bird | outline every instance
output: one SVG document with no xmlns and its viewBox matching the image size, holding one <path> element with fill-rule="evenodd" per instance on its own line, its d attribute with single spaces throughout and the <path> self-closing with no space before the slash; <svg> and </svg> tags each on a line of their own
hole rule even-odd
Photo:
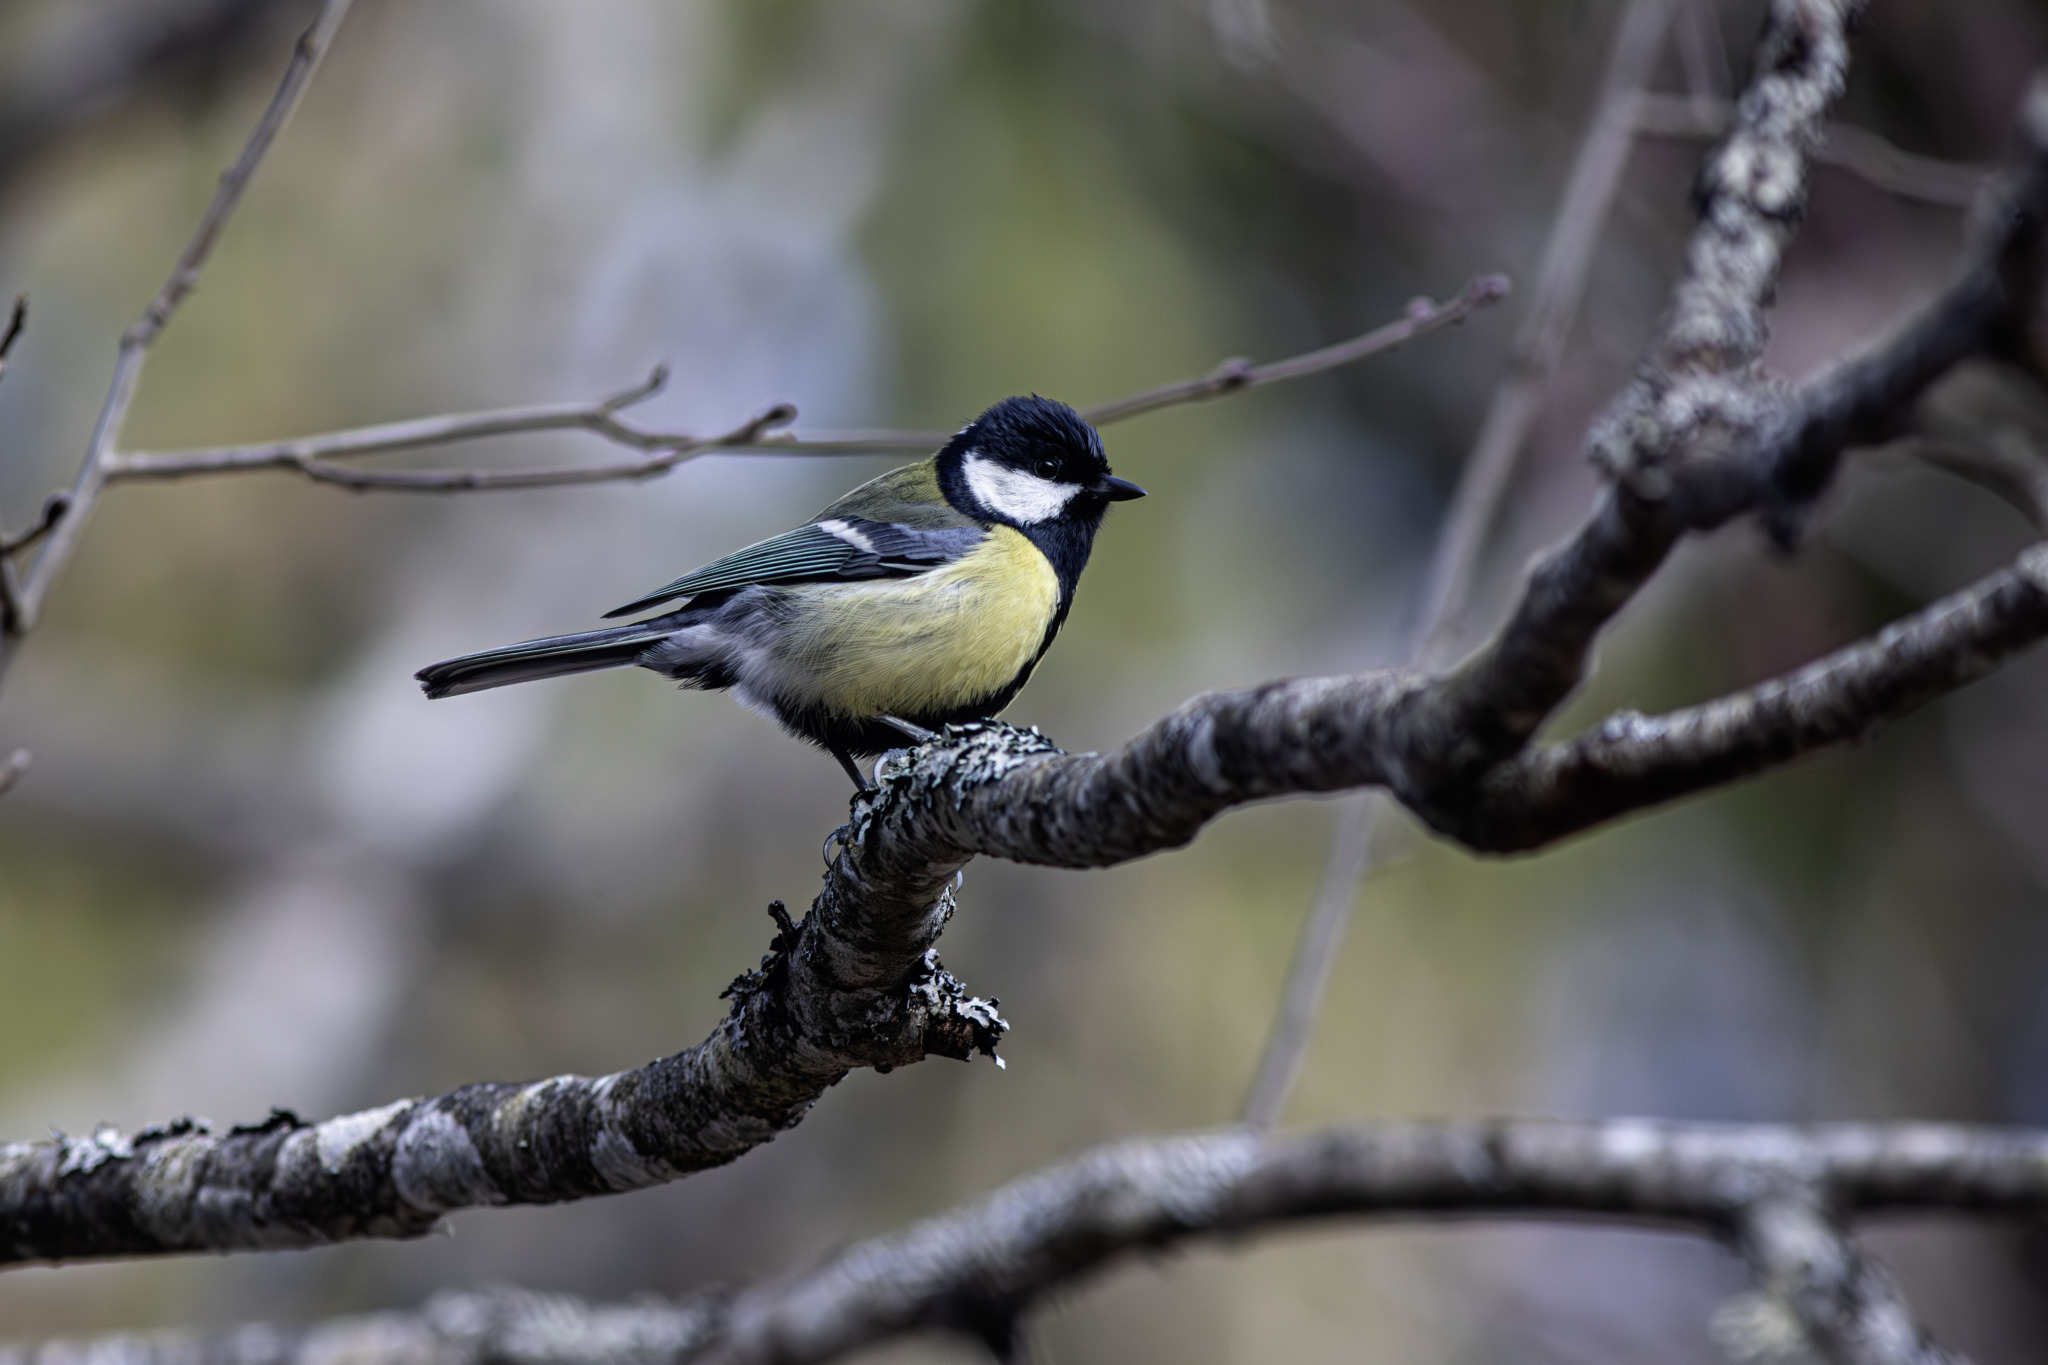
<svg viewBox="0 0 2048 1365">
<path fill-rule="evenodd" d="M 1069 405 L 1033 395 L 999 401 L 952 436 L 936 454 L 860 485 L 794 530 L 740 549 L 604 615 L 608 619 L 668 608 L 631 624 L 519 643 L 430 665 L 415 674 L 429 698 L 446 698 L 514 683 L 636 665 L 695 689 L 722 690 L 832 755 L 861 791 L 871 786 L 854 760 L 927 738 L 945 724 L 991 719 L 1016 697 L 1064 624 L 1109 504 L 1145 496 L 1145 489 L 1111 473 L 1099 433 Z"/>
</svg>

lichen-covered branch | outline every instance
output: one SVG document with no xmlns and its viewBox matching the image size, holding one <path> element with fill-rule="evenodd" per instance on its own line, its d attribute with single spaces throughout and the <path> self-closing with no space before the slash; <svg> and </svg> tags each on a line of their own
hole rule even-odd
<svg viewBox="0 0 2048 1365">
<path fill-rule="evenodd" d="M 1314 1220 L 1566 1215 L 1689 1230 L 1733 1241 L 1755 1267 L 1759 1289 L 1722 1316 L 1724 1337 L 1781 1325 L 1819 1345 L 1920 1341 L 1882 1268 L 1845 1241 L 1837 1226 L 1865 1213 L 1939 1210 L 2028 1215 L 2048 1210 L 2048 1135 L 1939 1125 L 1835 1125 L 1810 1128 L 1613 1121 L 1501 1121 L 1364 1124 L 1282 1139 L 1238 1131 L 1116 1143 L 1016 1181 L 978 1202 L 846 1249 L 817 1266 L 774 1281 L 672 1304 L 599 1307 L 557 1297 L 502 1292 L 444 1297 L 418 1313 L 383 1314 L 301 1328 L 246 1328 L 221 1338 L 123 1338 L 124 1363 L 280 1365 L 350 1355 L 349 1343 L 378 1343 L 378 1359 L 456 1362 L 515 1359 L 537 1365 L 628 1361 L 821 1362 L 905 1333 L 937 1329 L 999 1341 L 1034 1302 L 1133 1256 L 1197 1239 L 1236 1238 Z M 1878 1354 L 1858 1344 L 1862 1354 L 1822 1354 L 1821 1359 L 1923 1365 L 1954 1360 L 1941 1354 Z M 45 1365 L 36 1352 L 22 1350 L 3 1365 Z"/>
<path fill-rule="evenodd" d="M 1704 704 L 1656 717 L 1619 712 L 1586 736 L 1534 750 L 1487 775 L 1480 800 L 1442 815 L 1468 843 L 1497 851 L 1537 847 L 1626 811 L 1637 809 L 1772 768 L 1824 747 L 1863 739 L 1887 721 L 1994 670 L 2005 658 L 2048 637 L 2048 545 L 2037 545 L 2008 568 L 1787 676 Z"/>
<path fill-rule="evenodd" d="M 598 1078 L 562 1076 L 529 1084 L 481 1084 L 312 1124 L 286 1112 L 218 1134 L 189 1119 L 130 1135 L 105 1127 L 90 1136 L 0 1147 L 0 1264 L 187 1251 L 295 1247 L 356 1238 L 421 1236 L 450 1210 L 488 1205 L 555 1202 L 646 1187 L 729 1161 L 795 1124 L 823 1092 L 856 1066 L 888 1068 L 939 1055 L 965 1059 L 977 1050 L 991 1055 L 1004 1028 L 991 1001 L 970 999 L 929 947 L 951 906 L 940 888 L 925 922 L 878 931 L 855 913 L 815 915 L 796 927 L 774 906 L 781 929 L 760 969 L 733 982 L 731 1011 L 702 1045 L 631 1071 Z M 843 905 L 829 882 L 820 910 Z M 840 938 L 827 920 L 856 936 Z"/>
<path fill-rule="evenodd" d="M 979 773 L 978 747 L 1004 731 L 971 726 L 889 765 L 863 825 L 877 866 L 934 857 L 949 866 L 975 852 L 1064 867 L 1106 866 L 1187 843 L 1210 818 L 1238 804 L 1278 796 L 1383 784 L 1433 827 L 1480 852 L 1534 849 L 1623 814 L 1780 766 L 1827 747 L 1851 741 L 1995 669 L 2004 659 L 2048 637 L 2048 546 L 2035 546 L 2008 568 L 1783 678 L 1662 717 L 1622 712 L 1577 739 L 1527 750 L 1467 781 L 1464 735 L 1439 719 L 1441 682 L 1405 669 L 1342 678 L 1300 679 L 1198 697 L 1112 754 L 1062 755 L 1045 745 L 1018 774 L 992 786 L 953 774 L 953 763 Z"/>
<path fill-rule="evenodd" d="M 1743 1208 L 1736 1220 L 1734 1241 L 1752 1267 L 1757 1288 L 1725 1306 L 1715 1319 L 1716 1336 L 1737 1360 L 1765 1365 L 1810 1361 L 1841 1365 L 1968 1365 L 1961 1356 L 1937 1346 L 1915 1322 L 1890 1271 L 1843 1232 L 1839 1216 L 1824 1206 L 1825 1190 L 1795 1185 Z"/>
</svg>

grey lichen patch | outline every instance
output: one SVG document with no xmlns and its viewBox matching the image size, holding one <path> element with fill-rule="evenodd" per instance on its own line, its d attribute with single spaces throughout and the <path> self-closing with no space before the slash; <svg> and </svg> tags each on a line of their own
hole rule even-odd
<svg viewBox="0 0 2048 1365">
<path fill-rule="evenodd" d="M 1806 1332 L 1796 1312 L 1784 1300 L 1762 1291 L 1748 1291 L 1726 1302 L 1713 1316 L 1710 1329 L 1714 1341 L 1730 1359 L 1743 1365 L 1818 1365 L 1819 1358 L 1810 1350 Z"/>
<path fill-rule="evenodd" d="M 907 1002 L 914 1016 L 924 1019 L 923 1044 L 926 1051 L 966 1061 L 977 1051 L 1002 1067 L 1006 1065 L 995 1049 L 1010 1026 L 997 1013 L 999 999 L 983 999 L 969 996 L 963 984 L 942 966 L 935 948 L 925 953 L 907 991 Z"/>
<path fill-rule="evenodd" d="M 880 822 L 911 818 L 941 802 L 956 803 L 964 792 L 1002 780 L 1020 769 L 1064 753 L 1034 727 L 1024 730 L 994 721 L 945 726 L 935 740 L 895 754 L 877 768 L 875 793 L 857 803 L 848 841 L 855 848 L 866 849 Z"/>
<path fill-rule="evenodd" d="M 312 1129 L 315 1150 L 321 1165 L 329 1175 L 339 1174 L 361 1147 L 372 1140 L 414 1105 L 415 1101 L 406 1099 L 375 1109 L 329 1119 Z"/>
<path fill-rule="evenodd" d="M 2048 542 L 2031 547 L 2019 556 L 2015 565 L 2016 572 L 2038 592 L 2048 593 Z"/>
<path fill-rule="evenodd" d="M 1210 791 L 1220 793 L 1229 790 L 1217 749 L 1216 721 L 1213 716 L 1205 712 L 1195 716 L 1186 730 L 1184 750 L 1188 767 L 1198 781 Z"/>
<path fill-rule="evenodd" d="M 641 1154 L 625 1136 L 608 1125 L 599 1130 L 592 1142 L 589 1155 L 594 1168 L 610 1188 L 617 1192 L 651 1187 L 673 1180 L 681 1173 L 666 1162 L 650 1160 Z"/>
<path fill-rule="evenodd" d="M 750 1045 L 747 1018 L 750 1002 L 763 993 L 779 993 L 786 988 L 789 955 L 797 949 L 803 928 L 792 921 L 783 902 L 778 900 L 770 902 L 769 914 L 777 926 L 777 932 L 757 968 L 743 973 L 734 979 L 719 996 L 732 1001 L 728 1019 L 728 1035 L 735 1051 L 745 1051 Z"/>
<path fill-rule="evenodd" d="M 114 1126 L 102 1124 L 88 1138 L 58 1137 L 61 1153 L 57 1166 L 58 1176 L 91 1173 L 107 1161 L 131 1159 L 135 1153 L 131 1140 Z"/>
<path fill-rule="evenodd" d="M 580 1078 L 565 1077 L 530 1083 L 520 1087 L 499 1101 L 488 1114 L 489 1134 L 487 1140 L 495 1147 L 504 1151 L 518 1151 L 529 1145 L 525 1134 L 534 1124 L 536 1109 L 544 1107 L 559 1080 L 580 1081 Z"/>
<path fill-rule="evenodd" d="M 190 1245 L 192 1234 L 192 1205 L 201 1183 L 210 1144 L 191 1139 L 167 1143 L 151 1148 L 133 1185 L 130 1197 L 133 1220 L 152 1238 L 166 1246 Z"/>
<path fill-rule="evenodd" d="M 489 1176 L 472 1138 L 458 1119 L 437 1106 L 428 1106 L 424 1112 L 415 1114 L 400 1133 L 392 1156 L 391 1179 L 400 1198 L 418 1210 L 436 1213 L 469 1207 L 505 1203 L 506 1198 Z"/>
</svg>

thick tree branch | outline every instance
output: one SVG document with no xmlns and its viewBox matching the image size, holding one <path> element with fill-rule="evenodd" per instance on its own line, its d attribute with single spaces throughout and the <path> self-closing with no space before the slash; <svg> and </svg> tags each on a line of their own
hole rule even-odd
<svg viewBox="0 0 2048 1365">
<path fill-rule="evenodd" d="M 2009 567 L 1859 642 L 1779 679 L 1705 704 L 1656 717 L 1618 712 L 1590 734 L 1531 752 L 1487 775 L 1479 802 L 1439 814 L 1456 837 L 1494 851 L 1538 847 L 1611 817 L 1782 765 L 1820 748 L 1865 738 L 1885 723 L 1994 670 L 2005 658 L 2048 637 L 2048 545 L 2036 545 Z"/>
<path fill-rule="evenodd" d="M 108 481 L 176 478 L 267 469 L 293 470 L 312 479 L 362 490 L 449 492 L 546 487 L 649 478 L 702 454 L 716 451 L 816 455 L 929 451 L 943 445 L 952 433 L 940 431 L 824 431 L 802 434 L 779 430 L 797 418 L 794 406 L 781 403 L 725 434 L 707 435 L 656 431 L 623 420 L 620 412 L 660 391 L 666 371 L 658 369 L 644 385 L 593 404 L 546 405 L 425 418 L 266 443 L 188 451 L 119 453 L 104 461 Z M 1083 410 L 1083 415 L 1100 426 L 1178 405 L 1335 369 L 1397 348 L 1409 340 L 1457 322 L 1506 296 L 1508 285 L 1503 276 L 1475 278 L 1445 304 L 1417 298 L 1401 318 L 1343 343 L 1260 365 L 1234 358 L 1201 377 L 1169 384 Z M 438 446 L 503 435 L 578 429 L 647 454 L 640 459 L 533 469 L 361 470 L 334 464 L 338 459 Z"/>
<path fill-rule="evenodd" d="M 636 1070 L 593 1079 L 566 1075 L 526 1085 L 488 1083 L 309 1125 L 286 1111 L 220 1134 L 189 1118 L 130 1136 L 106 1127 L 86 1137 L 0 1147 L 0 1264 L 170 1252 L 306 1246 L 356 1238 L 421 1236 L 450 1210 L 487 1205 L 555 1202 L 646 1187 L 725 1163 L 796 1123 L 823 1092 L 857 1065 L 887 1069 L 937 1055 L 966 1059 L 977 1049 L 991 1056 L 1005 1027 L 991 1002 L 968 998 L 927 945 L 902 958 L 905 941 L 928 945 L 951 911 L 950 895 L 937 888 L 925 923 L 887 928 L 855 915 L 832 915 L 847 897 L 829 884 L 801 930 L 773 905 L 781 929 L 760 969 L 733 982 L 731 1011 L 702 1045 Z"/>
<path fill-rule="evenodd" d="M 851 1247 L 812 1269 L 750 1287 L 679 1303 L 599 1308 L 560 1298 L 505 1293 L 446 1297 L 419 1314 L 385 1314 L 302 1329 L 247 1329 L 221 1338 L 124 1339 L 122 1359 L 136 1365 L 262 1361 L 280 1365 L 347 1354 L 348 1343 L 418 1343 L 446 1363 L 511 1359 L 542 1365 L 627 1361 L 821 1362 L 911 1331 L 938 1329 L 991 1338 L 1046 1294 L 1085 1280 L 1133 1254 L 1320 1220 L 1564 1215 L 1685 1230 L 1734 1241 L 1755 1266 L 1760 1293 L 1724 1317 L 1724 1329 L 1786 1324 L 1809 1341 L 1863 1350 L 1822 1359 L 1928 1365 L 1952 1356 L 1873 1353 L 1870 1344 L 1918 1340 L 1883 1270 L 1843 1241 L 1835 1224 L 1864 1214 L 1931 1211 L 2028 1216 L 2048 1210 L 2048 1134 L 1932 1125 L 1833 1125 L 1810 1128 L 1610 1121 L 1499 1121 L 1365 1124 L 1283 1139 L 1237 1131 L 1115 1143 L 1009 1184 L 980 1202 Z M 39 1356 L 22 1351 L 4 1365 L 31 1365 Z"/>
</svg>

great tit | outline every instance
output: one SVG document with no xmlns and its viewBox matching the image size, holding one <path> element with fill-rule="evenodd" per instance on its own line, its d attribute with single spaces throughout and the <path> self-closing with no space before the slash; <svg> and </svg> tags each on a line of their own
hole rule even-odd
<svg viewBox="0 0 2048 1365">
<path fill-rule="evenodd" d="M 432 665 L 416 673 L 430 699 L 602 668 L 638 665 L 702 690 L 731 689 L 736 699 L 833 754 L 860 788 L 868 785 L 852 759 L 881 752 L 942 724 L 988 718 L 1010 703 L 1060 630 L 1109 503 L 1145 496 L 1137 485 L 1111 475 L 1098 432 L 1064 403 L 1032 396 L 1004 399 L 961 430 L 934 457 L 891 471 L 853 490 L 803 526 L 731 554 L 609 613 L 618 618 L 681 600 L 683 605 L 638 623 L 517 644 Z"/>
</svg>

